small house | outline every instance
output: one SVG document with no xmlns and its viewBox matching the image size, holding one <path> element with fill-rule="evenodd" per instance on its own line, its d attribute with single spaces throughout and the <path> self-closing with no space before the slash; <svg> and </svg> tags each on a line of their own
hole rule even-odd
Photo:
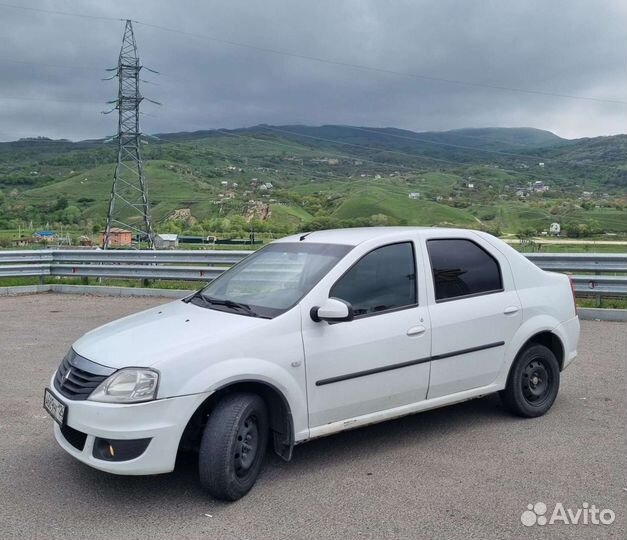
<svg viewBox="0 0 627 540">
<path fill-rule="evenodd" d="M 56 234 L 52 231 L 37 231 L 32 234 L 32 236 L 35 241 L 52 242 L 55 238 Z"/>
<path fill-rule="evenodd" d="M 177 234 L 169 234 L 163 233 L 155 235 L 154 240 L 154 244 L 156 249 L 174 249 L 178 247 L 179 240 Z"/>
<path fill-rule="evenodd" d="M 110 228 L 108 247 L 127 247 L 131 246 L 132 240 L 132 234 L 130 230 L 119 228 Z M 100 236 L 100 240 L 99 245 L 104 246 L 105 236 L 106 232 L 101 230 Z"/>
</svg>

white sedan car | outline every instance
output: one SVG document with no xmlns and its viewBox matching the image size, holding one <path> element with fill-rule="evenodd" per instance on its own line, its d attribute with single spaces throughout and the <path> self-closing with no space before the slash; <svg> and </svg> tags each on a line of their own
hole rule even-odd
<svg viewBox="0 0 627 540">
<path fill-rule="evenodd" d="M 406 227 L 328 230 L 287 237 L 260 249 L 197 292 L 179 300 L 110 323 L 88 333 L 74 343 L 45 391 L 44 405 L 56 421 L 54 433 L 62 448 L 84 463 L 107 472 L 133 475 L 171 472 L 179 449 L 198 450 L 200 483 L 216 498 L 235 501 L 254 485 L 269 443 L 282 459 L 290 460 L 294 446 L 310 439 L 499 392 L 510 411 L 524 417 L 539 417 L 550 409 L 558 394 L 561 373 L 576 356 L 580 325 L 568 276 L 542 271 L 503 242 L 487 234 L 469 230 Z"/>
</svg>

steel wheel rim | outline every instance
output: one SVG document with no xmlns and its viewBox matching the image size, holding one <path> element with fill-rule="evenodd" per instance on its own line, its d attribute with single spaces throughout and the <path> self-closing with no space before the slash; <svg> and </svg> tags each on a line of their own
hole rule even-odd
<svg viewBox="0 0 627 540">
<path fill-rule="evenodd" d="M 258 453 L 259 443 L 259 429 L 257 423 L 257 419 L 254 415 L 250 415 L 241 423 L 238 430 L 233 458 L 234 468 L 235 472 L 238 477 L 243 477 L 249 472 L 255 462 Z"/>
<path fill-rule="evenodd" d="M 549 397 L 552 386 L 552 377 L 551 372 L 546 362 L 543 358 L 534 358 L 527 363 L 523 370 L 522 377 L 522 391 L 526 401 L 533 405 L 540 405 Z"/>
</svg>

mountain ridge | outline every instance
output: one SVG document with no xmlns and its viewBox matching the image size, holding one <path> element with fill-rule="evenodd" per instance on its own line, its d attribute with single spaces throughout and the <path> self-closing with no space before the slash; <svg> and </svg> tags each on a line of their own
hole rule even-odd
<svg viewBox="0 0 627 540">
<path fill-rule="evenodd" d="M 200 137 L 228 132 L 240 132 L 253 131 L 265 127 L 277 129 L 292 128 L 316 131 L 316 130 L 335 129 L 362 130 L 377 131 L 383 134 L 387 133 L 413 137 L 418 136 L 422 137 L 443 138 L 455 136 L 462 136 L 471 138 L 490 137 L 511 134 L 516 138 L 535 137 L 536 140 L 531 140 L 533 146 L 544 145 L 548 142 L 556 143 L 560 142 L 596 138 L 590 137 L 575 139 L 565 139 L 548 130 L 531 127 L 501 127 L 497 126 L 476 128 L 470 127 L 457 128 L 448 130 L 437 130 L 419 131 L 389 126 L 356 126 L 345 124 L 323 124 L 319 125 L 297 124 L 258 124 L 256 125 L 237 128 L 213 128 L 193 131 L 159 132 L 152 134 L 158 137 Z M 66 138 L 54 139 L 44 136 L 32 136 L 10 141 L 0 141 L 0 145 L 31 144 L 45 144 L 49 143 L 58 144 L 67 143 L 81 145 L 103 142 L 106 138 L 93 138 L 77 140 L 71 140 Z"/>
</svg>

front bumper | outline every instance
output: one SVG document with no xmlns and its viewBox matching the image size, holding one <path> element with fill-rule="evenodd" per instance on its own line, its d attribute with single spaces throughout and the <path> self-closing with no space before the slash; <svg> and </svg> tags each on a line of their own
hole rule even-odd
<svg viewBox="0 0 627 540">
<path fill-rule="evenodd" d="M 68 406 L 67 424 L 70 428 L 87 435 L 81 451 L 70 443 L 57 423 L 54 424 L 54 434 L 57 441 L 64 450 L 77 459 L 90 466 L 103 471 L 124 475 L 137 475 L 167 473 L 173 471 L 180 440 L 188 421 L 210 392 L 157 400 L 138 404 L 115 404 L 69 400 L 60 394 L 51 386 L 56 397 Z M 108 461 L 94 457 L 94 442 L 97 437 L 103 439 L 151 439 L 146 450 L 136 458 L 124 461 Z"/>
</svg>

